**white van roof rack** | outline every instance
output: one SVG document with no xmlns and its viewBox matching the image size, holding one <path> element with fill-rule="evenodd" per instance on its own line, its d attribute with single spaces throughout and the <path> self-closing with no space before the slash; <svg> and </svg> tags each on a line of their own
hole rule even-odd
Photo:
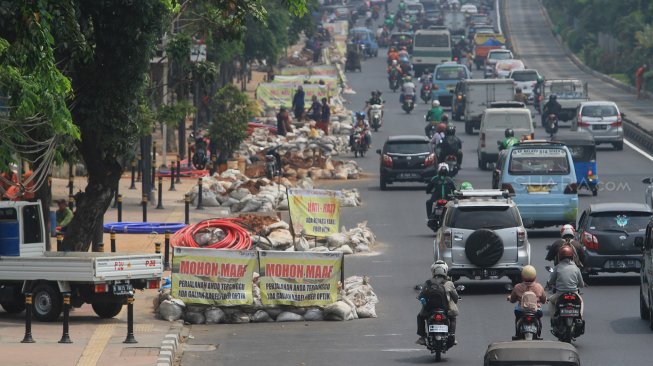
<svg viewBox="0 0 653 366">
<path fill-rule="evenodd" d="M 473 190 L 457 190 L 453 192 L 453 196 L 457 199 L 472 198 L 509 198 L 510 196 L 509 191 L 505 190 L 485 189 L 475 189 Z"/>
</svg>

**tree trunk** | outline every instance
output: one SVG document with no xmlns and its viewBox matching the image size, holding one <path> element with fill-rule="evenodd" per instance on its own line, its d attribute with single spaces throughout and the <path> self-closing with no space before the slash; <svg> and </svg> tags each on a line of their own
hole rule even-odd
<svg viewBox="0 0 653 366">
<path fill-rule="evenodd" d="M 50 217 L 51 193 L 50 179 L 48 177 L 48 181 L 42 185 L 35 193 L 35 199 L 41 201 L 41 205 L 44 218 L 44 226 L 46 229 L 46 236 L 44 239 L 46 247 L 46 251 L 51 251 L 51 243 L 50 236 L 51 238 L 50 225 Z"/>
</svg>

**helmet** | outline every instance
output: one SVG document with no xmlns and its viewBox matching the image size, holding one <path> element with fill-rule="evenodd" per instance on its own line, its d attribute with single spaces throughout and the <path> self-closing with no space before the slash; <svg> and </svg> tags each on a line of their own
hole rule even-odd
<svg viewBox="0 0 653 366">
<path fill-rule="evenodd" d="M 377 92 L 376 91 L 372 91 L 371 93 L 372 97 L 376 96 L 377 94 Z"/>
<path fill-rule="evenodd" d="M 432 106 L 435 107 L 439 107 L 440 105 L 440 104 L 439 100 L 433 100 L 432 102 Z"/>
<path fill-rule="evenodd" d="M 392 60 L 392 65 L 395 66 L 397 65 L 397 60 Z"/>
<path fill-rule="evenodd" d="M 460 190 L 473 190 L 473 187 L 471 183 L 469 182 L 463 182 L 460 187 Z"/>
<path fill-rule="evenodd" d="M 505 137 L 507 138 L 514 137 L 514 133 L 513 129 L 509 128 L 507 128 L 504 132 Z"/>
<path fill-rule="evenodd" d="M 448 175 L 449 171 L 449 168 L 447 164 L 445 163 L 440 163 L 438 166 L 438 175 L 444 176 Z"/>
<path fill-rule="evenodd" d="M 575 235 L 575 231 L 572 225 L 568 224 L 565 224 L 561 229 L 560 234 L 563 239 L 571 235 L 572 239 Z"/>
<path fill-rule="evenodd" d="M 522 93 L 522 89 L 518 87 L 517 89 L 516 87 L 516 93 Z"/>
<path fill-rule="evenodd" d="M 558 256 L 559 260 L 561 260 L 567 258 L 572 258 L 573 260 L 574 254 L 574 250 L 569 245 L 565 245 L 560 248 L 558 252 Z"/>
<path fill-rule="evenodd" d="M 403 51 L 407 51 L 407 47 L 406 46 L 402 46 L 401 49 Z"/>
<path fill-rule="evenodd" d="M 410 82 L 412 81 L 412 77 L 409 75 L 407 75 L 404 79 L 405 82 Z"/>
<path fill-rule="evenodd" d="M 436 132 L 441 133 L 446 131 L 447 125 L 444 123 L 439 123 L 436 127 Z"/>
<path fill-rule="evenodd" d="M 551 94 L 549 98 L 549 100 L 553 101 L 557 100 L 557 95 L 555 94 Z"/>
<path fill-rule="evenodd" d="M 533 282 L 536 278 L 536 268 L 531 265 L 527 265 L 522 268 L 521 275 L 522 280 L 528 282 Z"/>
<path fill-rule="evenodd" d="M 456 131 L 456 129 L 454 125 L 448 125 L 445 134 L 448 136 L 454 136 Z"/>
<path fill-rule="evenodd" d="M 439 276 L 446 277 L 448 272 L 448 266 L 444 261 L 440 260 L 438 260 L 431 265 L 431 272 L 434 277 Z"/>
<path fill-rule="evenodd" d="M 364 120 L 366 115 L 364 112 L 357 112 L 356 114 L 356 118 L 359 119 L 360 119 Z"/>
<path fill-rule="evenodd" d="M 448 121 L 448 115 L 444 114 L 443 114 L 441 118 L 442 120 L 442 122 L 447 123 Z"/>
</svg>

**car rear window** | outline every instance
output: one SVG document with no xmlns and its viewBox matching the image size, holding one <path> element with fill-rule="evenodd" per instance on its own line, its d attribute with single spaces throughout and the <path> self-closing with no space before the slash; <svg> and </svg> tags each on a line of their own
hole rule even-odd
<svg viewBox="0 0 653 366">
<path fill-rule="evenodd" d="M 568 146 L 573 159 L 576 162 L 588 162 L 596 159 L 596 148 L 592 146 Z"/>
<path fill-rule="evenodd" d="M 587 105 L 582 108 L 581 115 L 587 117 L 597 117 L 595 118 L 610 117 L 617 116 L 618 112 L 614 105 Z"/>
<path fill-rule="evenodd" d="M 398 141 L 396 142 L 390 142 L 386 143 L 385 150 L 386 153 L 395 154 L 425 154 L 431 152 L 430 145 L 428 142 L 415 141 Z"/>
<path fill-rule="evenodd" d="M 509 170 L 510 174 L 515 175 L 564 175 L 570 173 L 569 159 L 565 150 L 557 148 L 528 148 L 526 149 L 514 149 L 511 154 Z"/>
<path fill-rule="evenodd" d="M 495 230 L 521 226 L 519 216 L 515 210 L 509 206 L 476 206 L 472 207 L 459 207 L 455 209 L 449 217 L 449 221 L 446 226 L 459 229 L 474 230 L 485 228 Z"/>
<path fill-rule="evenodd" d="M 588 226 L 590 230 L 614 231 L 619 232 L 636 232 L 645 231 L 648 224 L 652 216 L 650 213 L 643 212 L 623 211 L 617 212 L 606 212 L 594 213 L 589 216 Z"/>
<path fill-rule="evenodd" d="M 518 82 L 522 82 L 535 81 L 537 80 L 537 73 L 535 72 L 516 72 L 512 74 L 512 79 Z"/>
<path fill-rule="evenodd" d="M 524 128 L 528 128 L 531 122 L 526 114 L 510 114 L 495 113 L 486 115 L 484 122 L 485 128 L 494 129 L 499 129 L 504 130 L 508 128 L 518 128 L 522 129 Z"/>
<path fill-rule="evenodd" d="M 437 69 L 436 76 L 436 80 L 457 80 L 464 79 L 466 76 L 465 69 L 462 67 L 455 66 L 451 67 L 441 67 Z"/>
<path fill-rule="evenodd" d="M 490 59 L 501 60 L 507 60 L 512 58 L 511 54 L 508 52 L 491 52 L 489 56 Z"/>
</svg>

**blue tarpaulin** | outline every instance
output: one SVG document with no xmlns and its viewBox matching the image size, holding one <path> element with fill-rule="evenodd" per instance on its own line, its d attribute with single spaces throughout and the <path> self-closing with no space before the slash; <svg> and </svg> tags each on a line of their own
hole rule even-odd
<svg viewBox="0 0 653 366">
<path fill-rule="evenodd" d="M 499 41 L 496 39 L 493 38 L 489 39 L 481 45 L 484 46 L 501 46 L 504 44 Z"/>
</svg>

